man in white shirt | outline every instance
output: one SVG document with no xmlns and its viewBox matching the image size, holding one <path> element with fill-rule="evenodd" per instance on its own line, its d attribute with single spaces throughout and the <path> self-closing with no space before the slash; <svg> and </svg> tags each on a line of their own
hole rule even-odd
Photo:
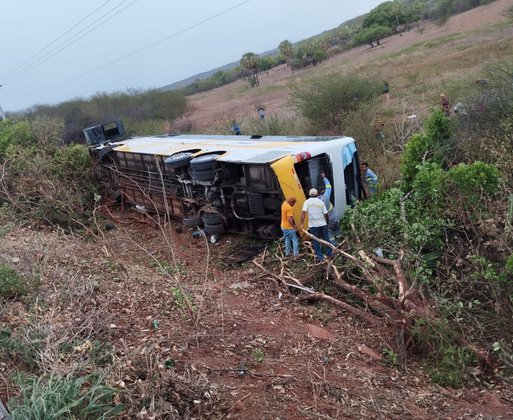
<svg viewBox="0 0 513 420">
<path fill-rule="evenodd" d="M 313 188 L 309 192 L 310 198 L 305 201 L 303 205 L 301 217 L 301 227 L 303 228 L 306 214 L 308 214 L 308 227 L 311 234 L 330 243 L 328 231 L 328 223 L 329 219 L 328 215 L 328 211 L 323 201 L 318 198 L 318 193 L 317 189 Z M 322 246 L 318 241 L 314 240 L 312 242 L 316 258 L 316 262 L 321 262 L 324 258 Z M 326 251 L 326 256 L 331 257 L 332 253 L 332 249 L 328 247 Z"/>
</svg>

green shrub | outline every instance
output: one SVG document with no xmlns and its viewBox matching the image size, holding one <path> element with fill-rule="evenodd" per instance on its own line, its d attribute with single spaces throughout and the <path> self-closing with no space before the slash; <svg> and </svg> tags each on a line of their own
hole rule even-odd
<svg viewBox="0 0 513 420">
<path fill-rule="evenodd" d="M 385 191 L 375 199 L 357 203 L 356 207 L 347 210 L 342 223 L 347 226 L 353 225 L 363 243 L 371 249 L 378 246 L 382 248 L 394 249 L 398 249 L 403 240 L 404 225 L 401 220 L 400 213 L 400 200 L 403 192 L 397 188 L 393 188 Z M 349 234 L 351 230 L 347 228 Z"/>
<path fill-rule="evenodd" d="M 108 419 L 113 418 L 120 414 L 123 409 L 123 405 L 116 405 L 113 400 L 116 395 L 115 390 L 105 385 L 103 377 L 96 375 L 90 375 L 79 377 L 72 376 L 62 377 L 52 374 L 52 375 L 29 379 L 18 377 L 17 384 L 20 388 L 20 396 L 10 400 L 8 404 L 13 420 L 68 419 Z"/>
<path fill-rule="evenodd" d="M 412 189 L 417 200 L 426 204 L 438 204 L 443 196 L 447 175 L 438 162 L 429 161 L 419 164 L 416 168 L 416 174 L 413 180 Z"/>
<path fill-rule="evenodd" d="M 381 85 L 379 82 L 362 78 L 352 75 L 340 75 L 332 74 L 312 81 L 303 87 L 297 89 L 292 96 L 292 100 L 298 111 L 315 129 L 328 129 L 340 132 L 341 122 L 346 115 L 357 110 L 361 106 L 381 94 Z"/>
<path fill-rule="evenodd" d="M 26 294 L 29 290 L 29 286 L 28 281 L 15 270 L 1 263 L 0 264 L 0 298 L 9 299 L 18 297 Z"/>
<path fill-rule="evenodd" d="M 415 323 L 410 332 L 416 349 L 422 353 L 425 357 L 426 367 L 433 381 L 443 386 L 459 387 L 468 376 L 468 368 L 477 366 L 478 362 L 474 352 L 464 347 L 459 346 L 456 342 L 458 335 L 455 330 L 445 320 L 433 320 L 419 319 Z"/>
<path fill-rule="evenodd" d="M 26 121 L 18 122 L 10 120 L 3 121 L 0 121 L 0 164 L 5 160 L 7 151 L 11 146 L 20 145 L 28 146 L 34 142 L 34 138 L 31 131 L 29 123 Z"/>
<path fill-rule="evenodd" d="M 498 168 L 494 165 L 487 164 L 478 161 L 471 164 L 467 164 L 461 163 L 448 171 L 448 181 L 454 189 L 466 199 L 476 203 L 483 195 L 492 197 L 500 191 L 500 174 Z"/>
<path fill-rule="evenodd" d="M 36 327 L 24 326 L 12 331 L 9 329 L 0 329 L 0 359 L 9 360 L 16 363 L 20 367 L 30 372 L 36 372 L 38 368 L 38 356 L 44 346 L 46 335 L 42 329 Z"/>
<path fill-rule="evenodd" d="M 50 169 L 54 174 L 63 177 L 72 177 L 81 178 L 86 177 L 91 173 L 92 161 L 87 146 L 76 144 L 57 149 L 51 160 Z"/>
<path fill-rule="evenodd" d="M 506 262 L 506 270 L 511 276 L 513 273 L 513 254 L 511 254 L 508 258 Z"/>
<path fill-rule="evenodd" d="M 5 189 L 0 192 L 0 199 L 7 203 L 12 212 L 19 218 L 36 222 L 58 225 L 67 230 L 81 228 L 90 222 L 91 212 L 94 202 L 93 198 L 96 190 L 96 182 L 92 176 L 92 163 L 86 147 L 81 145 L 73 145 L 66 147 L 61 147 L 58 140 L 57 132 L 62 127 L 59 121 L 40 118 L 31 122 L 32 129 L 36 130 L 33 134 L 37 140 L 37 144 L 20 144 L 12 143 L 5 149 L 5 156 L 8 161 L 5 165 L 7 170 L 4 181 Z"/>
<path fill-rule="evenodd" d="M 423 133 L 414 135 L 406 145 L 404 151 L 401 163 L 401 171 L 403 179 L 404 187 L 407 191 L 411 189 L 415 178 L 419 170 L 425 162 L 432 161 L 441 165 L 447 160 L 447 155 L 450 148 L 450 143 L 448 142 L 451 132 L 452 123 L 449 117 L 445 116 L 441 110 L 437 108 L 432 108 L 430 117 L 425 121 Z"/>
</svg>

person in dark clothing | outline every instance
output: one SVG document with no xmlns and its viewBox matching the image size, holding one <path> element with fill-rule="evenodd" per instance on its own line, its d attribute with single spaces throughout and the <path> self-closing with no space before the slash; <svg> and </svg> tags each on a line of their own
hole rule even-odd
<svg viewBox="0 0 513 420">
<path fill-rule="evenodd" d="M 265 120 L 265 109 L 263 107 L 259 107 L 257 110 L 259 116 L 262 121 Z"/>
<path fill-rule="evenodd" d="M 232 122 L 232 127 L 231 125 L 232 131 L 233 131 L 235 135 L 241 135 L 241 130 L 239 125 L 234 119 Z"/>
<path fill-rule="evenodd" d="M 387 81 L 383 81 L 382 91 L 383 95 L 385 95 L 387 103 L 390 99 L 389 96 L 390 88 L 389 83 Z"/>
</svg>

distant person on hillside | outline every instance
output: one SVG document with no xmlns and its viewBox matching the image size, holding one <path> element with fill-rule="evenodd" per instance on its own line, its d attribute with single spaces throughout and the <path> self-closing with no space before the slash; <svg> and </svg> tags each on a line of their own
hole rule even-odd
<svg viewBox="0 0 513 420">
<path fill-rule="evenodd" d="M 451 104 L 447 98 L 445 93 L 442 93 L 440 96 L 441 106 L 442 110 L 446 116 L 449 116 L 450 114 L 451 108 Z"/>
<path fill-rule="evenodd" d="M 371 198 L 376 194 L 379 180 L 377 176 L 368 166 L 368 162 L 363 162 L 361 165 L 361 175 L 364 187 L 364 191 L 367 198 Z"/>
<path fill-rule="evenodd" d="M 382 90 L 383 95 L 385 95 L 387 103 L 390 99 L 389 95 L 390 89 L 390 87 L 388 82 L 387 81 L 383 81 Z"/>
<path fill-rule="evenodd" d="M 265 120 L 265 110 L 262 106 L 258 107 L 257 111 L 261 121 Z"/>
<path fill-rule="evenodd" d="M 232 131 L 233 131 L 235 135 L 241 135 L 241 130 L 239 125 L 234 119 L 232 122 L 232 127 L 231 125 Z"/>
<path fill-rule="evenodd" d="M 385 124 L 381 118 L 379 118 L 379 114 L 376 113 L 376 115 L 373 120 L 372 122 L 372 126 L 376 136 L 377 139 L 383 140 L 385 137 L 384 132 L 384 128 Z"/>
</svg>

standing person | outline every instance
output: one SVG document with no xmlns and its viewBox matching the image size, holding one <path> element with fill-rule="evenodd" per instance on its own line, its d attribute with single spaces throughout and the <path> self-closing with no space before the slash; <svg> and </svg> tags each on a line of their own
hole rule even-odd
<svg viewBox="0 0 513 420">
<path fill-rule="evenodd" d="M 261 106 L 259 107 L 258 107 L 257 111 L 259 116 L 262 121 L 265 119 L 265 109 Z"/>
<path fill-rule="evenodd" d="M 299 239 L 297 235 L 298 227 L 295 222 L 293 215 L 293 207 L 297 201 L 295 197 L 290 197 L 284 201 L 281 207 L 281 228 L 284 236 L 285 248 L 285 256 L 290 256 L 291 250 L 291 243 L 292 245 L 294 258 L 299 255 Z"/>
<path fill-rule="evenodd" d="M 309 191 L 310 198 L 305 201 L 303 205 L 301 217 L 301 228 L 303 228 L 306 214 L 308 213 L 308 226 L 310 233 L 318 238 L 330 243 L 328 231 L 328 224 L 329 220 L 328 215 L 328 211 L 322 200 L 318 199 L 318 193 L 317 189 L 313 188 Z M 312 240 L 312 244 L 315 252 L 315 262 L 321 262 L 324 258 L 322 244 L 315 240 Z M 332 249 L 328 247 L 326 254 L 328 258 L 332 256 Z"/>
<path fill-rule="evenodd" d="M 385 136 L 383 131 L 385 125 L 382 119 L 380 118 L 378 113 L 377 112 L 372 122 L 372 127 L 374 130 L 377 139 L 384 140 Z"/>
<path fill-rule="evenodd" d="M 363 162 L 361 165 L 361 173 L 362 179 L 367 186 L 369 191 L 368 198 L 372 197 L 376 194 L 377 190 L 378 182 L 379 180 L 377 176 L 368 166 L 368 162 Z"/>
<path fill-rule="evenodd" d="M 442 110 L 446 116 L 449 116 L 450 115 L 451 105 L 449 101 L 444 93 L 443 92 L 440 96 Z"/>
<path fill-rule="evenodd" d="M 339 221 L 334 210 L 334 207 L 330 200 L 332 192 L 332 186 L 328 178 L 326 177 L 324 172 L 321 172 L 321 176 L 324 182 L 324 186 L 320 196 L 319 197 L 322 201 L 326 207 L 328 211 L 328 231 L 330 242 L 336 246 L 337 244 L 336 236 L 337 236 L 339 229 Z"/>
<path fill-rule="evenodd" d="M 387 81 L 383 81 L 382 89 L 382 93 L 385 95 L 387 103 L 390 99 L 389 97 L 390 87 L 388 82 Z"/>
<path fill-rule="evenodd" d="M 241 135 L 241 132 L 239 124 L 234 120 L 232 122 L 232 127 L 231 125 L 232 131 L 233 131 L 235 135 Z"/>
</svg>

